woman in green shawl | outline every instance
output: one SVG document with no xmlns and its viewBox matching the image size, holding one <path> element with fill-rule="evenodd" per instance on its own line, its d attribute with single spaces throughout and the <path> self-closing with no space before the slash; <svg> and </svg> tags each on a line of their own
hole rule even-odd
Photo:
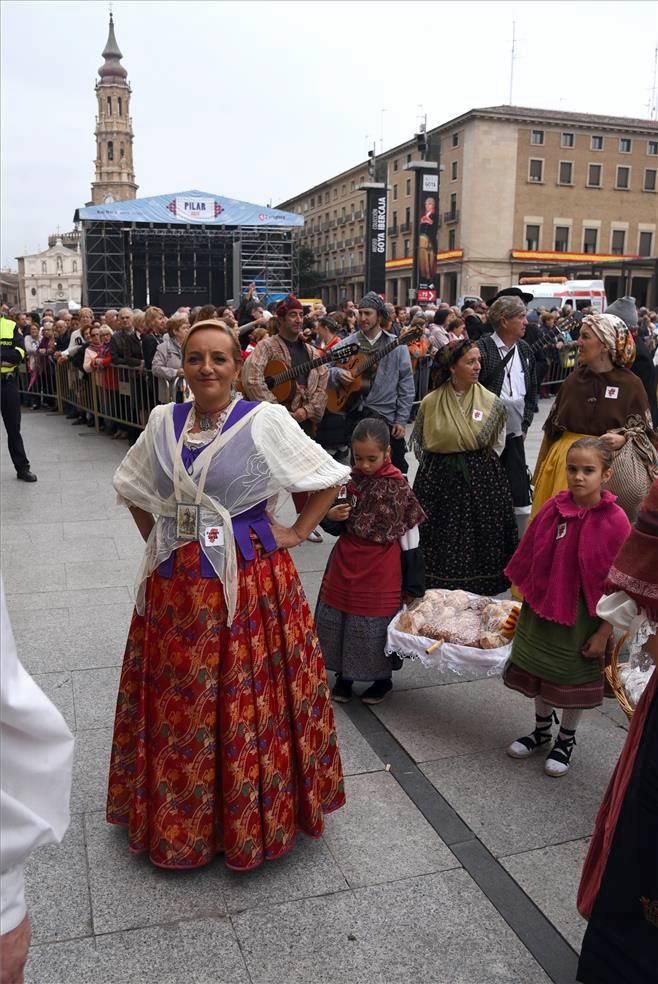
<svg viewBox="0 0 658 984">
<path fill-rule="evenodd" d="M 413 489 L 429 519 L 420 527 L 420 544 L 424 554 L 427 588 L 461 589 L 482 595 L 493 595 L 505 591 L 510 585 L 503 572 L 516 547 L 518 538 L 511 493 L 506 475 L 498 460 L 505 443 L 506 412 L 500 399 L 478 383 L 480 368 L 480 353 L 475 343 L 467 339 L 460 339 L 443 347 L 435 358 L 434 379 L 436 387 L 421 403 L 412 437 L 412 444 L 420 464 Z"/>
</svg>

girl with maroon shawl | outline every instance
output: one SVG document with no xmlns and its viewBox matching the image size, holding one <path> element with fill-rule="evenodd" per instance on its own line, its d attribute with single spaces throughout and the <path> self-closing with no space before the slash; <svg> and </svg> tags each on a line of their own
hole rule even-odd
<svg viewBox="0 0 658 984">
<path fill-rule="evenodd" d="M 584 984 L 655 984 L 658 965 L 658 669 L 654 670 L 633 715 L 627 739 L 600 808 L 583 870 L 578 896 L 578 909 L 589 922 L 582 947 L 577 979 Z M 658 665 L 658 480 L 654 482 L 640 510 L 636 525 L 615 559 L 605 586 L 607 593 L 599 604 L 599 611 L 619 628 L 639 631 L 646 650 Z"/>
<path fill-rule="evenodd" d="M 598 438 L 582 438 L 572 444 L 566 458 L 568 489 L 546 502 L 527 530 L 505 572 L 518 586 L 524 599 L 512 645 L 512 655 L 503 677 L 505 685 L 535 700 L 535 730 L 511 743 L 506 752 L 511 757 L 524 760 L 551 743 L 554 707 L 563 708 L 559 734 L 546 759 L 544 772 L 555 778 L 568 772 L 578 722 L 584 709 L 596 707 L 602 703 L 604 687 L 602 666 L 612 627 L 597 616 L 597 606 L 613 558 L 630 531 L 629 521 L 612 494 L 601 487 L 611 476 L 612 451 Z"/>
<path fill-rule="evenodd" d="M 402 473 L 391 464 L 389 430 L 384 421 L 366 418 L 357 425 L 352 435 L 352 448 L 355 465 L 347 490 L 347 501 L 330 509 L 322 526 L 329 532 L 340 537 L 329 559 L 316 610 L 316 626 L 326 666 L 338 674 L 332 695 L 338 703 L 351 700 L 353 681 L 375 681 L 361 696 L 363 703 L 378 704 L 392 688 L 392 669 L 400 667 L 385 652 L 388 623 L 401 607 L 403 596 L 419 597 L 424 594 L 424 566 L 419 544 L 418 524 L 424 521 L 425 515 Z"/>
</svg>

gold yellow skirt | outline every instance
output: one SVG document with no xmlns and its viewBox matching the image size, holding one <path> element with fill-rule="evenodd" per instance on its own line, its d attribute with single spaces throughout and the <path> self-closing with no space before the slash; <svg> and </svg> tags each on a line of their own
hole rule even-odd
<svg viewBox="0 0 658 984">
<path fill-rule="evenodd" d="M 565 432 L 560 438 L 547 446 L 547 438 L 544 438 L 533 480 L 534 490 L 531 514 L 531 520 L 536 515 L 546 501 L 561 491 L 567 489 L 566 458 L 570 446 L 577 440 L 588 435 L 570 432 Z"/>
</svg>

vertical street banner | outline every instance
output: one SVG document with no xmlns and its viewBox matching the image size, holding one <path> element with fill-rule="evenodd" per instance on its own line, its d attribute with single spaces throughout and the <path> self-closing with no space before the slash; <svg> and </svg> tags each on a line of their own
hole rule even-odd
<svg viewBox="0 0 658 984">
<path fill-rule="evenodd" d="M 436 285 L 439 209 L 439 177 L 436 166 L 432 170 L 420 168 L 416 169 L 415 220 L 414 239 L 414 283 L 417 301 L 421 303 L 435 302 L 437 295 Z"/>
<path fill-rule="evenodd" d="M 365 288 L 366 292 L 372 291 L 383 296 L 385 295 L 386 226 L 387 222 L 387 193 L 386 184 L 377 182 L 367 185 L 366 214 L 366 255 Z"/>
</svg>

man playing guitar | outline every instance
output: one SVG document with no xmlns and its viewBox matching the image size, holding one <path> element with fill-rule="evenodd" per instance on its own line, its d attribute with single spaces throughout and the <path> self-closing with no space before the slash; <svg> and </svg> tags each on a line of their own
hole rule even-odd
<svg viewBox="0 0 658 984">
<path fill-rule="evenodd" d="M 290 295 L 276 307 L 276 322 L 277 334 L 260 340 L 243 366 L 242 382 L 246 396 L 251 400 L 277 402 L 276 398 L 265 382 L 265 368 L 273 359 L 290 367 L 305 364 L 321 353 L 300 339 L 303 326 L 303 307 L 295 295 Z M 320 422 L 325 410 L 328 370 L 326 366 L 320 366 L 299 377 L 290 400 L 286 405 L 293 418 L 307 431 Z"/>
<path fill-rule="evenodd" d="M 389 426 L 391 437 L 391 461 L 404 475 L 408 470 L 406 459 L 405 426 L 410 417 L 415 393 L 415 387 L 410 357 L 406 345 L 402 344 L 384 356 L 377 365 L 368 391 L 359 396 L 354 407 L 347 409 L 347 442 L 351 441 L 351 435 L 357 423 L 367 417 L 382 418 Z M 356 342 L 363 353 L 369 355 L 395 341 L 395 336 L 384 330 L 389 321 L 385 303 L 379 295 L 372 291 L 364 296 L 358 306 L 359 330 L 344 340 L 344 344 Z M 337 366 L 329 370 L 330 385 L 338 386 L 341 380 L 346 384 L 352 381 L 352 373 Z"/>
</svg>

